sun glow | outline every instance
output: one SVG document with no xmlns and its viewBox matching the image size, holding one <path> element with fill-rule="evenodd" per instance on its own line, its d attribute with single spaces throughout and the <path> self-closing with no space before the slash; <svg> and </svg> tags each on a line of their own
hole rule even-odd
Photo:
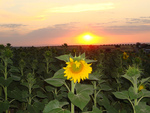
<svg viewBox="0 0 150 113">
<path fill-rule="evenodd" d="M 89 32 L 85 32 L 87 33 L 84 33 L 78 36 L 78 39 L 79 43 L 84 44 L 95 44 L 100 42 L 101 38 L 101 37 L 95 35 Z"/>
<path fill-rule="evenodd" d="M 83 36 L 84 39 L 88 41 L 92 40 L 93 37 L 87 34 L 88 35 Z"/>
</svg>

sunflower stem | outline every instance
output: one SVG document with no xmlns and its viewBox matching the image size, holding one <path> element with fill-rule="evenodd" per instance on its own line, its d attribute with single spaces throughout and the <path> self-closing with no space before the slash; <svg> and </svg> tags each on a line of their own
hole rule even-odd
<svg viewBox="0 0 150 113">
<path fill-rule="evenodd" d="M 96 108 L 96 102 L 97 104 L 96 99 L 97 94 L 96 89 L 96 81 L 93 82 L 94 88 L 94 105 Z"/>
<path fill-rule="evenodd" d="M 74 92 L 75 84 L 73 80 L 71 82 L 71 91 L 74 95 Z M 75 104 L 71 103 L 71 113 L 74 113 L 74 105 Z"/>
</svg>

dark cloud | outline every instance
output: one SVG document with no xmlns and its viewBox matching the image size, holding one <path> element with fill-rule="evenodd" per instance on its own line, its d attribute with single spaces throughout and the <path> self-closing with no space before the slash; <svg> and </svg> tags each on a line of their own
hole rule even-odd
<svg viewBox="0 0 150 113">
<path fill-rule="evenodd" d="M 67 33 L 65 32 L 69 32 L 69 29 L 58 28 L 48 27 L 49 28 L 44 28 L 32 31 L 33 32 L 28 33 L 25 37 L 30 37 L 35 38 L 33 37 L 38 38 L 42 38 L 40 37 L 47 38 L 55 38 L 60 36 L 64 36 L 63 35 Z"/>
<path fill-rule="evenodd" d="M 65 28 L 63 27 L 69 27 L 71 25 L 69 24 L 57 24 L 53 26 L 56 28 L 63 28 L 61 27 Z"/>
<path fill-rule="evenodd" d="M 110 24 L 114 24 L 119 22 L 121 21 L 108 21 L 110 22 L 102 23 L 97 23 L 94 25 L 103 25 Z"/>
<path fill-rule="evenodd" d="M 8 42 L 12 44 L 13 45 L 20 45 L 18 46 L 25 45 L 30 45 L 28 46 L 36 45 L 34 46 L 39 45 L 41 45 L 45 43 L 49 43 L 49 44 L 53 45 L 53 42 L 56 41 L 56 42 L 60 40 L 56 40 L 61 38 L 63 38 L 73 31 L 75 27 L 74 28 L 75 24 L 76 23 L 67 23 L 69 24 L 65 23 L 67 24 L 59 24 L 45 28 L 34 30 L 25 35 L 17 34 L 18 33 L 15 29 L 15 31 L 10 31 L 12 30 L 7 31 L 7 34 L 3 32 L 2 34 L 0 31 L 0 36 L 2 40 L 1 44 L 2 43 L 8 43 Z M 63 43 L 66 41 L 64 40 L 65 41 L 61 43 Z M 4 24 L 3 26 L 5 26 Z M 71 38 L 70 39 L 71 41 Z"/>
<path fill-rule="evenodd" d="M 59 41 L 61 37 L 62 38 L 64 39 L 64 42 L 61 43 L 64 43 L 65 41 L 64 37 L 68 36 L 72 31 L 73 33 L 74 28 L 72 24 L 68 23 L 69 24 L 59 24 L 49 27 L 36 30 L 33 31 L 23 36 L 19 39 L 21 41 L 19 42 L 24 42 L 25 45 L 25 42 L 27 46 L 27 44 L 30 45 L 42 45 L 48 43 L 52 45 L 54 44 L 52 43 L 57 43 L 57 41 L 60 43 Z M 71 39 L 72 38 L 68 39 L 71 40 Z"/>
<path fill-rule="evenodd" d="M 114 34 L 123 35 L 135 34 L 143 32 L 147 32 L 150 31 L 150 25 L 138 25 L 140 26 L 136 25 L 138 26 L 113 26 L 105 27 L 105 30 L 110 33 Z"/>
<path fill-rule="evenodd" d="M 0 24 L 0 27 L 11 28 L 15 28 L 23 26 L 27 26 L 26 25 L 20 24 Z"/>
<path fill-rule="evenodd" d="M 72 23 L 59 24 L 54 25 L 54 28 L 67 29 L 71 29 L 76 28 L 75 25 L 79 22 L 70 22 Z"/>
<path fill-rule="evenodd" d="M 149 24 L 150 22 L 150 17 L 141 17 L 139 18 L 126 18 L 126 23 L 131 24 Z"/>
<path fill-rule="evenodd" d="M 91 25 L 91 27 L 95 29 L 96 31 L 103 32 L 103 31 L 115 35 L 113 34 L 120 35 L 126 35 L 135 34 L 143 32 L 150 32 L 150 25 L 148 24 L 149 25 L 140 24 L 141 23 L 138 22 L 142 20 L 139 19 L 132 19 L 132 23 L 133 22 L 139 23 L 139 24 L 126 24 L 121 26 L 117 25 L 120 21 L 112 21 L 108 22 L 105 26 L 103 23 L 96 23 Z M 150 23 L 150 20 L 144 20 L 143 18 L 142 22 L 144 23 Z"/>
<path fill-rule="evenodd" d="M 27 34 L 26 37 L 39 37 L 40 38 L 41 37 L 54 38 L 63 36 L 69 32 L 76 27 L 73 27 L 75 26 L 70 23 L 66 24 L 68 23 L 64 24 L 57 24 L 51 27 L 44 28 L 36 30 L 33 31 Z"/>
<path fill-rule="evenodd" d="M 146 16 L 148 17 L 139 17 L 142 18 L 150 18 L 150 16 Z"/>
<path fill-rule="evenodd" d="M 112 21 L 105 23 L 98 23 L 94 25 L 97 27 L 94 27 L 100 30 L 101 30 L 101 28 L 105 30 L 103 31 L 105 31 L 112 34 L 122 35 L 126 35 L 139 33 L 144 32 L 150 32 L 150 15 L 149 17 L 145 17 L 133 18 L 126 18 L 125 21 L 126 22 L 125 25 L 119 26 L 116 25 L 120 22 L 122 21 L 117 20 L 119 21 Z"/>
</svg>

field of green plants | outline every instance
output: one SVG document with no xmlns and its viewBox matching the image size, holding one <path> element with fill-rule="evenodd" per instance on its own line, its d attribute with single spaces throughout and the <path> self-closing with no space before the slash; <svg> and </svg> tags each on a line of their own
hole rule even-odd
<svg viewBox="0 0 150 113">
<path fill-rule="evenodd" d="M 9 44 L 5 45 L 0 45 L 0 113 L 150 113 L 150 53 L 147 53 L 140 49 L 137 51 L 125 51 L 120 48 L 117 48 L 112 51 L 107 50 L 99 48 L 91 48 L 83 49 L 82 47 L 69 49 L 65 44 L 58 48 L 56 47 L 19 47 L 17 48 L 13 47 Z M 83 77 L 80 82 L 73 82 L 73 80 L 66 77 L 64 72 L 66 67 L 68 63 L 70 58 L 75 59 L 79 58 L 86 62 L 87 64 L 91 64 L 92 71 L 89 75 L 89 77 Z M 84 69 L 86 70 L 84 73 L 89 70 Z"/>
</svg>

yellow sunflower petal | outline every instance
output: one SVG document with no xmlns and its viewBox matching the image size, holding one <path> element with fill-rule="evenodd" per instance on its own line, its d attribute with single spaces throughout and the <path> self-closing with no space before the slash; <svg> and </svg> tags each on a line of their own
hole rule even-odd
<svg viewBox="0 0 150 113">
<path fill-rule="evenodd" d="M 70 56 L 70 62 L 73 62 L 73 60 Z"/>
</svg>

